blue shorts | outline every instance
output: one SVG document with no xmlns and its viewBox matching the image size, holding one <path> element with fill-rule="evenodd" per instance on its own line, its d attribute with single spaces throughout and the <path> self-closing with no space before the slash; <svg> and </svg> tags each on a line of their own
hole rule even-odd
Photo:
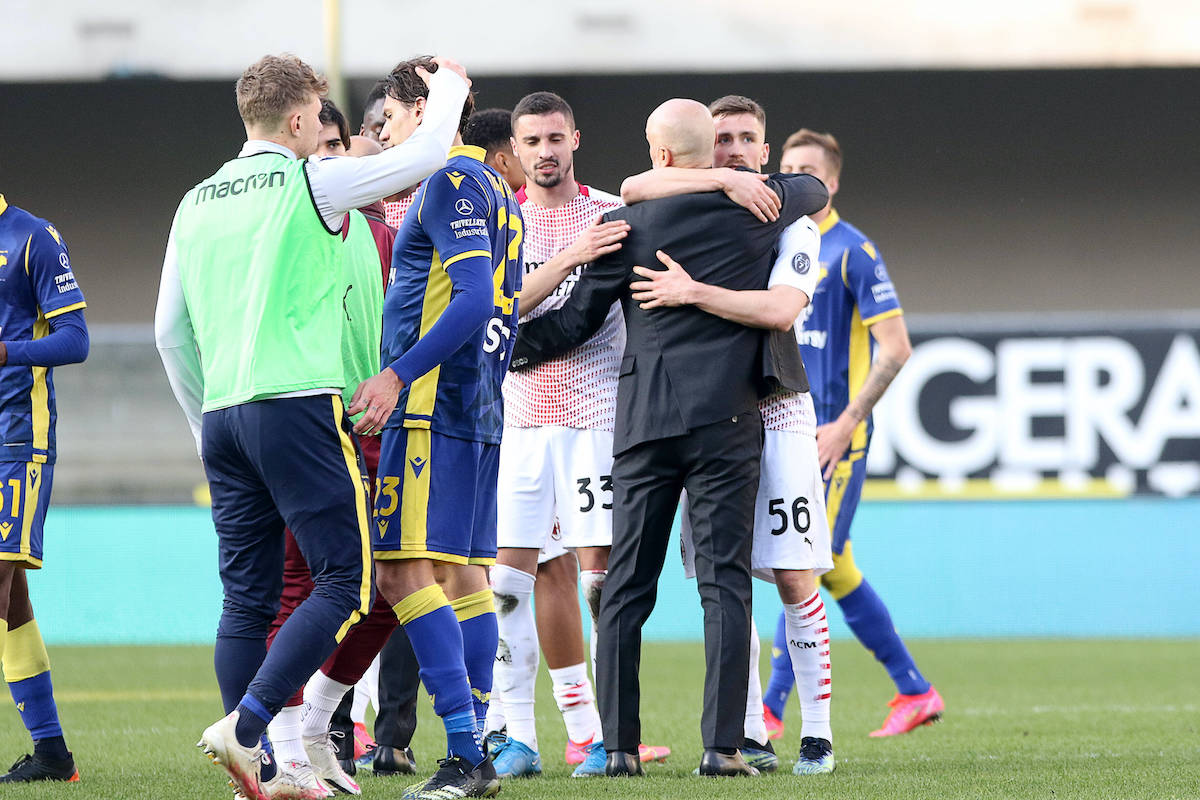
<svg viewBox="0 0 1200 800">
<path fill-rule="evenodd" d="M 866 450 L 852 451 L 841 461 L 837 463 L 833 476 L 826 484 L 826 508 L 831 537 L 832 553 L 841 555 L 850 537 L 850 527 L 861 497 L 866 473 Z"/>
<path fill-rule="evenodd" d="M 42 567 L 43 543 L 43 525 L 50 498 L 53 474 L 53 465 L 34 462 L 0 462 L 0 560 L 22 562 L 29 568 Z"/>
<path fill-rule="evenodd" d="M 389 428 L 382 433 L 380 461 L 376 481 L 375 517 L 379 528 L 373 547 L 376 559 L 425 558 L 459 564 L 494 564 L 497 551 L 496 493 L 500 446 L 446 436 L 427 429 Z"/>
</svg>

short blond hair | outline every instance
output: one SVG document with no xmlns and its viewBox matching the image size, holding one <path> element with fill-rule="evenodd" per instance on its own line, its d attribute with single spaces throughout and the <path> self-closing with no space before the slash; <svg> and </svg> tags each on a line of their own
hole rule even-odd
<svg viewBox="0 0 1200 800">
<path fill-rule="evenodd" d="M 842 151 L 836 138 L 831 133 L 819 133 L 803 127 L 789 136 L 783 145 L 783 153 L 794 147 L 813 145 L 820 148 L 824 151 L 828 165 L 834 176 L 840 175 L 842 165 Z"/>
<path fill-rule="evenodd" d="M 308 101 L 313 94 L 323 98 L 328 89 L 328 82 L 303 61 L 291 54 L 265 56 L 247 68 L 236 83 L 236 94 L 238 110 L 243 122 L 249 126 L 268 126 L 278 121 L 292 109 Z"/>
</svg>

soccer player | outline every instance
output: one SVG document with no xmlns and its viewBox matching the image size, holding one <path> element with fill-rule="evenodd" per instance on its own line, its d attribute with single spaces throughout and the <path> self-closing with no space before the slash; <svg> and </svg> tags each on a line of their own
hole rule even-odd
<svg viewBox="0 0 1200 800">
<path fill-rule="evenodd" d="M 372 771 L 377 775 L 412 774 L 415 770 L 415 757 L 409 745 L 416 728 L 416 700 L 419 688 L 415 656 L 403 630 L 389 637 L 367 675 L 369 681 L 374 673 L 378 699 L 375 732 L 378 739 L 371 758 Z M 366 98 L 359 134 L 378 143 L 385 122 L 383 109 L 386 92 L 386 80 L 381 80 L 374 85 Z M 382 201 L 380 207 L 383 222 L 392 229 L 398 229 L 411 203 L 412 191 L 407 189 Z"/>
<path fill-rule="evenodd" d="M 386 83 L 382 80 L 376 83 L 369 92 L 364 105 L 364 109 L 359 131 L 359 135 L 372 139 L 378 142 L 385 122 L 383 110 Z"/>
<path fill-rule="evenodd" d="M 509 185 L 513 192 L 519 192 L 526 182 L 526 176 L 512 145 L 512 112 L 506 109 L 492 108 L 478 111 L 472 114 L 463 133 L 464 143 L 482 147 L 486 153 L 485 162 L 499 173 Z"/>
<path fill-rule="evenodd" d="M 541 770 L 534 716 L 534 687 L 538 658 L 538 638 L 532 600 L 539 561 L 557 521 L 563 546 L 573 550 L 579 561 L 584 592 L 594 621 L 611 545 L 611 465 L 617 370 L 626 339 L 620 310 L 614 305 L 601 329 L 580 348 L 525 373 L 510 373 L 504 381 L 505 429 L 500 451 L 498 502 L 498 558 L 491 577 L 494 591 L 501 598 L 499 623 L 502 646 L 496 669 L 497 686 L 508 734 L 495 753 L 496 769 L 501 776 L 537 775 Z M 581 140 L 570 105 L 555 93 L 536 92 L 521 99 L 511 114 L 511 148 L 527 182 L 517 195 L 525 222 L 525 279 L 520 306 L 523 319 L 535 318 L 565 302 L 583 266 L 603 253 L 617 249 L 629 228 L 626 222 L 595 224 L 598 215 L 621 206 L 620 199 L 576 182 L 572 157 Z M 605 757 L 599 719 L 582 649 L 567 663 L 550 663 L 550 673 L 568 731 L 568 750 L 585 751 L 574 776 L 603 775 Z"/>
<path fill-rule="evenodd" d="M 448 755 L 428 782 L 411 787 L 406 797 L 492 796 L 501 788 L 494 766 L 484 754 L 480 734 L 486 712 L 498 639 L 493 599 L 486 569 L 496 557 L 496 478 L 503 419 L 501 387 L 516 333 L 523 228 L 519 205 L 502 177 L 483 164 L 484 150 L 461 145 L 461 135 L 446 164 L 423 183 L 399 233 L 393 257 L 393 278 L 384 305 L 383 370 L 360 385 L 350 412 L 365 412 L 354 428 L 359 434 L 383 431 L 375 511 L 380 533 L 374 542 L 377 584 L 409 635 L 420 666 L 421 677 L 447 730 Z M 389 77 L 382 141 L 405 138 L 422 123 L 427 90 L 415 72 L 425 61 L 415 60 L 399 64 Z M 469 99 L 460 120 L 460 132 L 472 109 Z"/>
<path fill-rule="evenodd" d="M 347 284 L 343 270 L 341 231 L 346 212 L 412 184 L 435 169 L 445 156 L 468 85 L 463 68 L 445 59 L 430 80 L 429 125 L 402 146 L 370 158 L 308 160 L 317 149 L 324 80 L 293 56 L 265 56 L 242 73 L 235 92 L 248 139 L 240 155 L 187 193 L 177 211 L 168 241 L 156 317 L 156 342 L 175 393 L 194 431 L 210 484 L 224 598 L 213 662 L 227 715 L 206 729 L 199 743 L 246 797 L 320 797 L 277 766 L 262 746 L 267 724 L 368 609 L 371 601 L 370 524 L 365 479 L 340 394 L 346 377 L 340 344 Z M 293 612 L 266 653 L 266 633 L 279 603 L 285 526 L 291 530 L 311 571 L 315 590 Z"/>
<path fill-rule="evenodd" d="M 345 374 L 343 404 L 348 406 L 354 387 L 379 369 L 383 287 L 390 268 L 391 246 L 395 233 L 382 222 L 378 203 L 364 209 L 348 212 L 341 229 L 346 287 L 343 298 L 341 353 Z M 269 724 L 268 731 L 277 761 L 306 787 L 322 784 L 353 795 L 361 792 L 352 777 L 354 768 L 352 752 L 346 768 L 336 756 L 338 743 L 353 746 L 353 724 L 335 741 L 325 729 L 320 736 L 304 737 L 302 723 L 304 695 L 298 690 Z M 291 530 L 285 530 L 283 589 L 279 610 L 268 634 L 269 648 L 282 625 L 314 588 L 308 566 Z M 322 123 L 316 155 L 326 157 L 348 154 L 351 140 L 345 118 L 332 102 L 324 98 L 319 118 Z M 372 480 L 378 461 L 378 443 L 375 437 L 356 438 L 368 478 Z M 385 624 L 390 632 L 390 608 L 376 601 L 363 624 Z M 379 144 L 359 136 L 360 140 L 374 146 L 374 154 L 381 151 Z"/>
<path fill-rule="evenodd" d="M 801 128 L 786 140 L 781 160 L 782 172 L 814 174 L 828 186 L 831 203 L 813 216 L 821 231 L 820 280 L 800 336 L 803 359 L 810 370 L 818 424 L 817 445 L 826 486 L 826 505 L 832 536 L 834 569 L 822 576 L 822 583 L 838 603 L 853 634 L 884 666 L 898 689 L 883 725 L 869 736 L 878 737 L 905 733 L 939 718 L 945 701 L 920 672 L 898 633 L 885 605 L 854 563 L 849 533 L 861 494 L 872 427 L 871 411 L 911 353 L 911 346 L 894 286 L 876 246 L 856 228 L 841 219 L 831 202 L 838 189 L 843 155 L 834 136 Z M 765 698 L 769 721 L 782 733 L 782 716 L 793 683 L 792 664 L 777 655 L 772 662 L 772 673 Z M 774 639 L 777 654 L 785 640 L 782 617 Z"/>
<path fill-rule="evenodd" d="M 830 720 L 831 680 L 828 630 L 823 604 L 817 591 L 817 577 L 832 568 L 829 530 L 825 518 L 822 482 L 815 437 L 816 419 L 810 392 L 778 392 L 760 402 L 765 436 L 755 515 L 752 567 L 756 576 L 776 583 L 786 613 L 786 650 L 802 682 L 801 693 L 804 717 L 800 752 L 793 771 L 798 774 L 831 773 L 835 767 Z M 803 217 L 785 230 L 766 291 L 731 291 L 692 280 L 685 270 L 665 253 L 660 258 L 667 270 L 634 269 L 646 279 L 632 284 L 635 299 L 647 308 L 692 305 L 732 321 L 762 328 L 798 332 L 797 319 L 816 290 L 820 236 L 813 220 Z M 769 159 L 765 112 L 759 103 L 745 96 L 729 95 L 709 104 L 715 126 L 714 166 L 761 170 Z M 748 763 L 765 772 L 778 767 L 763 719 L 761 686 L 757 671 L 759 645 L 757 632 L 751 628 L 751 665 L 743 754 Z M 657 194 L 651 190 L 658 177 L 654 171 L 627 180 L 622 194 L 632 201 Z M 694 575 L 693 554 L 686 514 L 683 535 L 685 571 Z"/>
<path fill-rule="evenodd" d="M 322 127 L 319 137 L 317 150 L 314 155 L 320 158 L 347 155 L 350 145 L 350 135 L 349 126 L 345 116 L 329 98 L 323 98 L 321 110 L 319 117 Z"/>
<path fill-rule="evenodd" d="M 501 645 L 496 668 L 499 679 L 490 704 L 485 730 L 503 778 L 505 773 L 530 775 L 540 773 L 533 719 L 533 687 L 536 676 L 539 644 L 552 675 L 556 700 L 568 729 L 568 742 L 565 755 L 568 765 L 578 765 L 587 759 L 587 750 L 599 729 L 594 703 L 594 692 L 586 670 L 579 604 L 579 565 L 573 552 L 563 546 L 561 530 L 557 522 L 538 555 L 533 593 L 536 634 L 530 642 L 529 598 L 521 594 L 503 596 L 514 602 L 500 602 Z M 503 175 L 511 188 L 519 193 L 527 178 L 513 149 L 512 113 L 502 108 L 474 112 L 464 132 L 464 141 L 483 148 L 487 154 L 485 161 Z M 517 705 L 517 734 L 532 738 L 532 742 L 514 736 L 510 745 L 503 701 L 508 686 L 517 686 L 511 693 Z M 669 752 L 669 748 L 652 749 L 644 746 L 643 755 L 662 760 Z M 526 224 L 526 257 L 530 255 L 529 241 L 539 235 Z M 535 271 L 538 263 L 526 261 L 526 270 Z M 511 626 L 504 624 L 512 614 L 519 624 Z M 581 776 L 594 766 L 577 770 Z M 508 554 L 501 548 L 501 559 Z"/>
<path fill-rule="evenodd" d="M 90 345 L 83 310 L 87 305 L 76 281 L 66 245 L 54 225 L 6 202 L 0 194 L 0 444 L 4 445 L 0 454 L 0 650 L 5 680 L 34 744 L 33 754 L 22 757 L 0 779 L 0 784 L 44 780 L 79 781 L 72 753 L 67 749 L 54 700 L 49 660 L 31 605 L 26 572 L 42 566 L 44 521 L 50 499 L 56 453 L 56 410 L 52 368 L 85 360 Z"/>
</svg>

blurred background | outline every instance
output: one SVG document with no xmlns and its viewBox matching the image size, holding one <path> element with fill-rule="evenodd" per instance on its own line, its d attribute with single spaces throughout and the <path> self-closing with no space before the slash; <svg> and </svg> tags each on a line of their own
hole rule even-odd
<svg viewBox="0 0 1200 800">
<path fill-rule="evenodd" d="M 60 641 L 210 641 L 220 596 L 202 469 L 153 347 L 152 320 L 163 249 L 176 204 L 185 191 L 236 153 L 244 137 L 233 101 L 233 82 L 245 66 L 267 52 L 292 51 L 331 76 L 334 95 L 356 130 L 368 88 L 398 60 L 424 52 L 452 55 L 471 71 L 480 107 L 509 107 L 530 90 L 554 90 L 571 102 L 583 137 L 575 171 L 581 181 L 615 193 L 623 177 L 648 167 L 642 121 L 665 98 L 747 94 L 766 106 L 775 169 L 782 140 L 801 126 L 836 134 L 846 156 L 836 208 L 875 241 L 896 284 L 914 340 L 915 353 L 878 408 L 865 500 L 854 529 L 856 556 L 887 600 L 904 634 L 925 636 L 1200 634 L 1200 273 L 1200 148 L 1200 5 L 1166 0 L 1023 0 L 991 5 L 921 0 L 903 5 L 867 0 L 828 4 L 762 0 L 741 6 L 707 0 L 416 3 L 378 0 L 175 3 L 6 0 L 7 43 L 0 55 L 0 188 L 10 203 L 52 220 L 65 235 L 88 305 L 93 351 L 85 365 L 57 369 L 59 457 L 47 534 L 47 570 L 32 583 L 48 639 Z M 698 638 L 697 603 L 671 564 L 661 605 L 690 613 L 655 615 L 648 633 L 659 638 Z M 776 607 L 767 591 L 755 612 L 770 627 Z M 1113 629 L 1117 615 L 1145 620 L 1144 630 Z"/>
</svg>

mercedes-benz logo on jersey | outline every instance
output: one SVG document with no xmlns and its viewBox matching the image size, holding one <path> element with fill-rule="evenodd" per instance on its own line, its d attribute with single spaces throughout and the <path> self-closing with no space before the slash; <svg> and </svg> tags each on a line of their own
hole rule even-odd
<svg viewBox="0 0 1200 800">
<path fill-rule="evenodd" d="M 883 264 L 877 264 L 874 270 L 875 275 L 877 279 L 882 281 L 888 279 L 886 268 Z"/>
<path fill-rule="evenodd" d="M 462 216 L 467 216 L 473 214 L 474 210 L 472 203 L 464 198 L 456 201 L 455 206 L 455 210 Z"/>
<path fill-rule="evenodd" d="M 796 253 L 793 257 L 792 262 L 792 267 L 795 272 L 800 275 L 804 275 L 808 273 L 811 267 L 811 260 L 806 252 L 801 251 Z"/>
</svg>

